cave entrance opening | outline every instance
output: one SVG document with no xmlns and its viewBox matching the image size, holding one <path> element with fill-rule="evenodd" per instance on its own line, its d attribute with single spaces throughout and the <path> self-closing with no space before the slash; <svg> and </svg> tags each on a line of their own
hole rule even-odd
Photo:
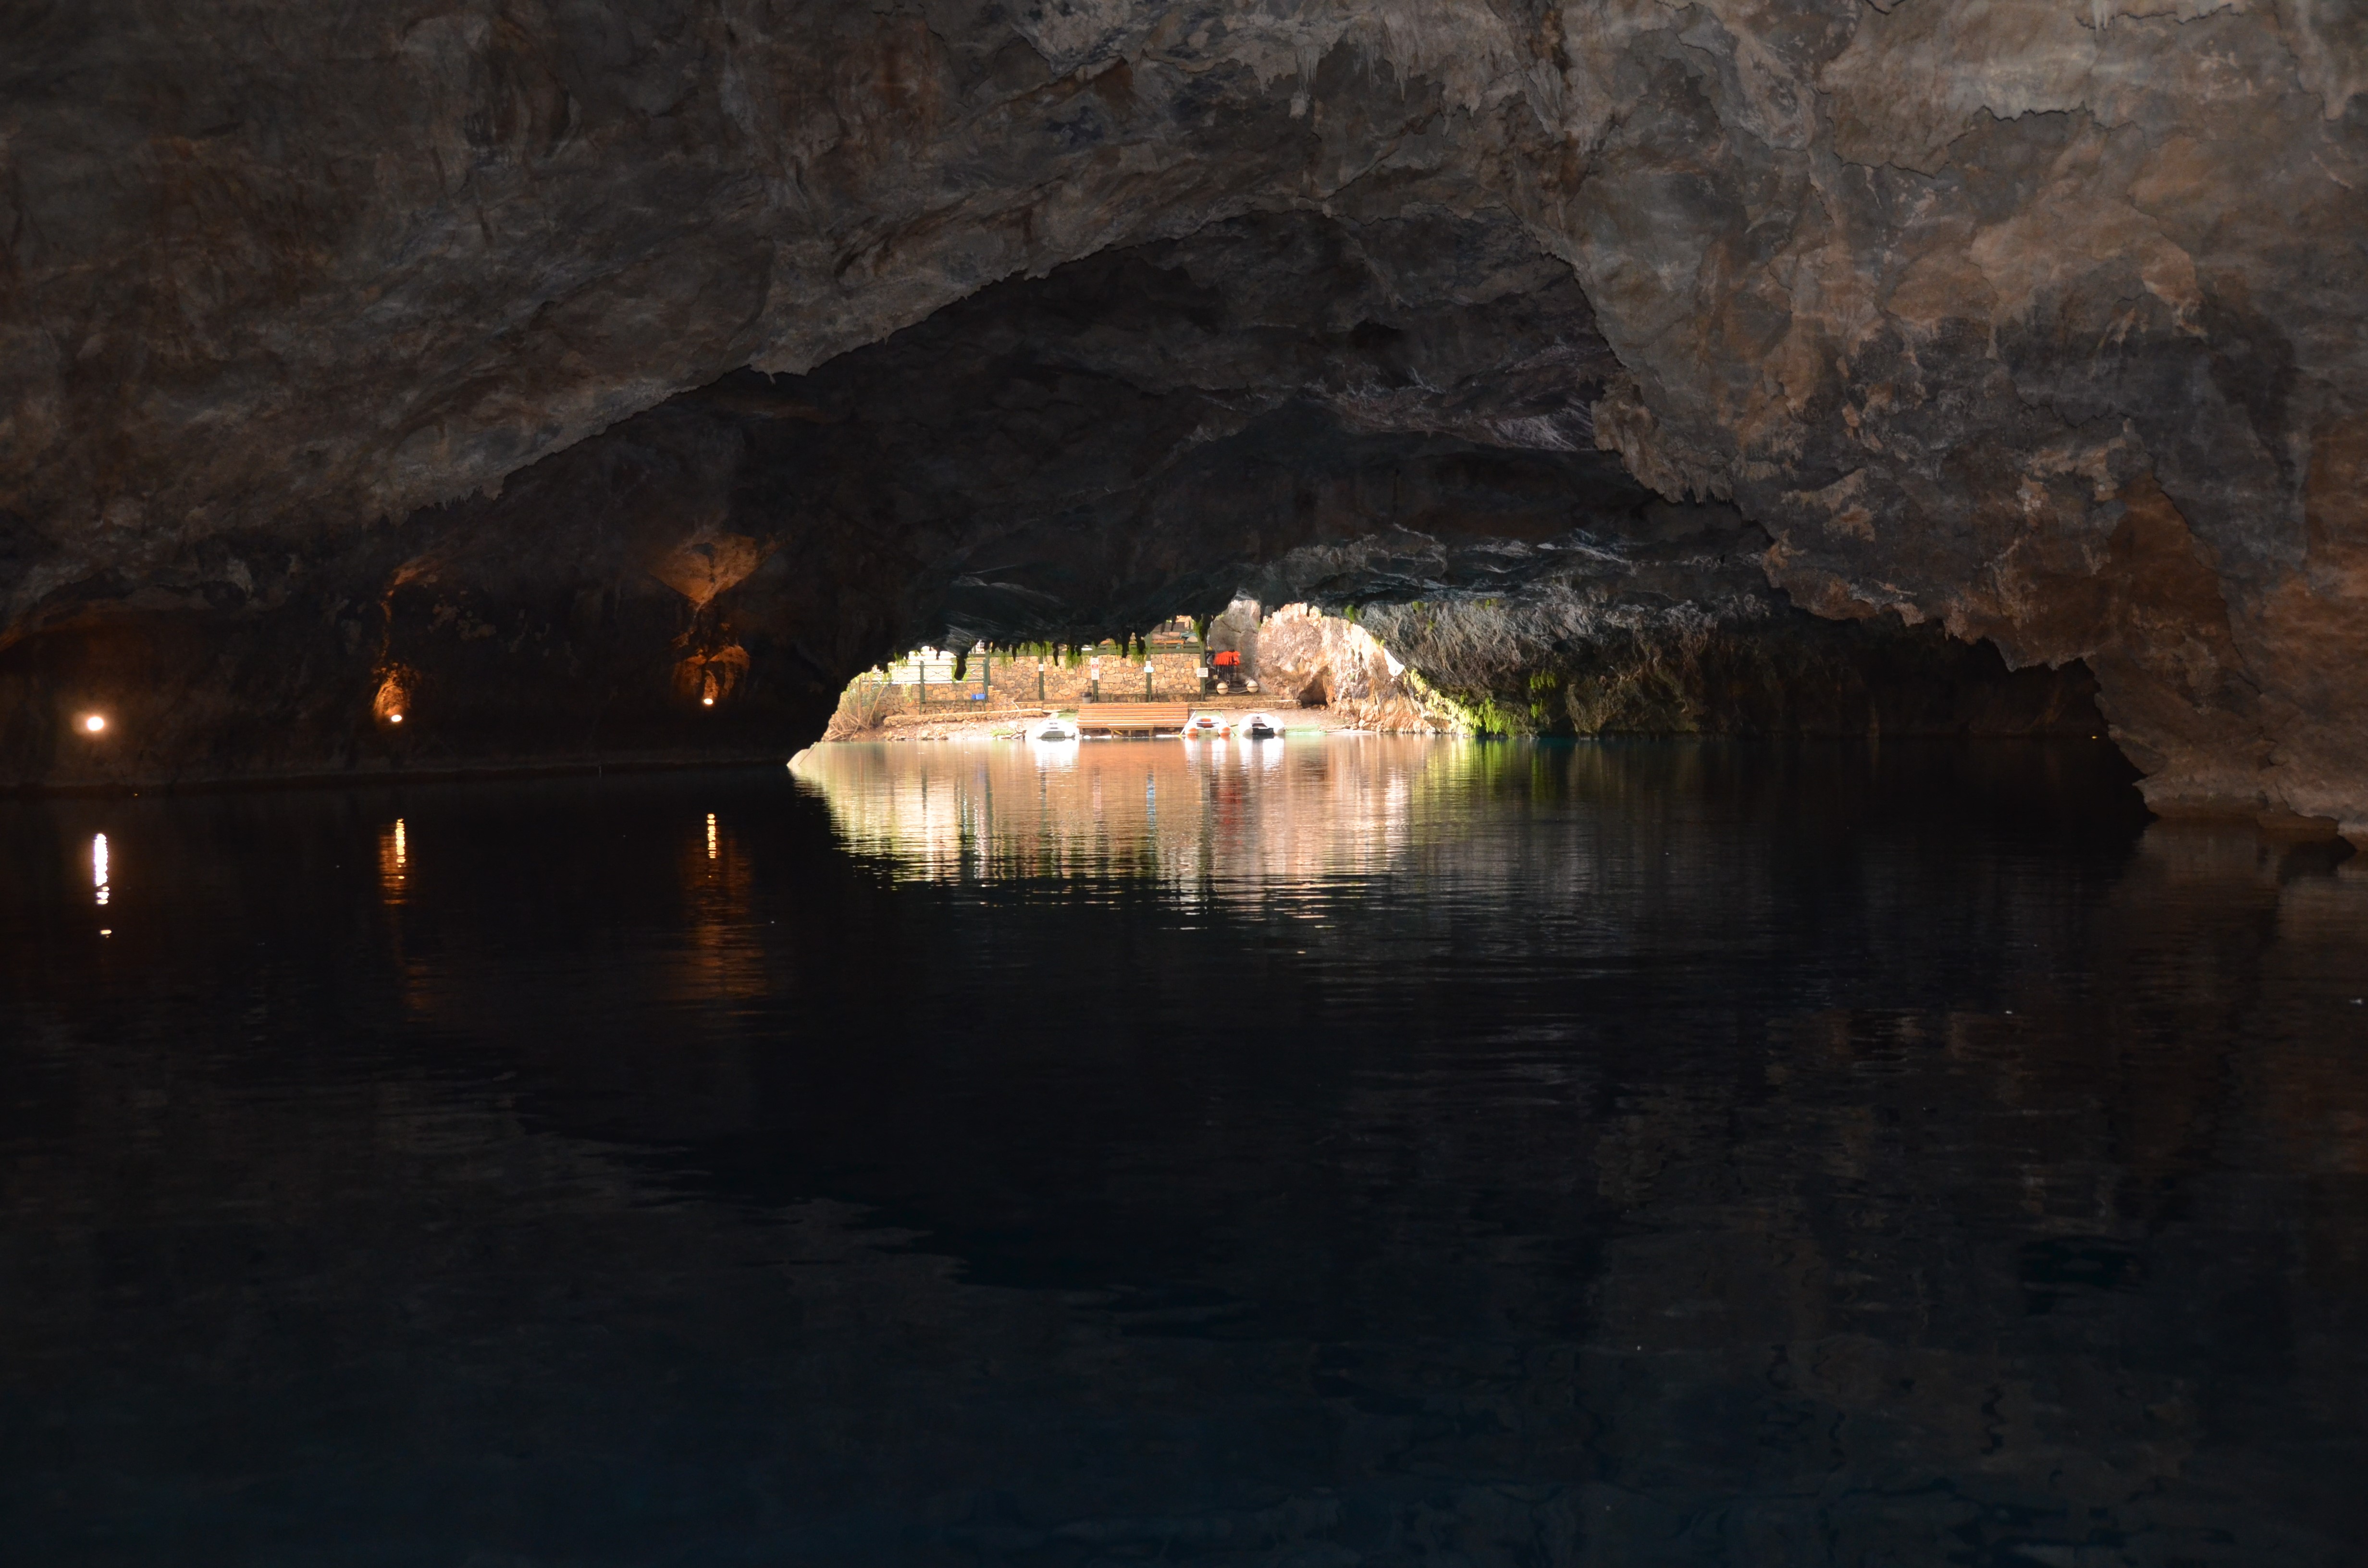
<svg viewBox="0 0 2368 1568">
<path fill-rule="evenodd" d="M 1028 721 L 1058 715 L 1072 719 L 1124 705 L 1211 717 L 1219 726 L 1267 714 L 1266 722 L 1304 730 L 1354 729 L 1430 734 L 1472 730 L 1451 708 L 1433 699 L 1417 676 L 1346 606 L 1335 610 L 1299 602 L 1272 607 L 1238 596 L 1215 615 L 1167 617 L 1144 631 L 1089 640 L 993 642 L 976 638 L 959 653 L 935 647 L 917 648 L 859 676 L 846 686 L 826 739 L 892 739 L 907 733 L 1019 733 Z"/>
<path fill-rule="evenodd" d="M 855 676 L 844 688 L 826 739 L 873 738 L 919 727 L 937 733 L 967 728 L 1007 729 L 1020 722 L 1118 704 L 1183 704 L 1187 708 L 1258 701 L 1260 690 L 1255 672 L 1256 606 L 1245 620 L 1238 605 L 1219 616 L 1174 615 L 1159 618 L 1144 629 L 1108 635 L 1076 634 L 1033 639 L 946 638 L 958 648 L 924 644 Z"/>
</svg>

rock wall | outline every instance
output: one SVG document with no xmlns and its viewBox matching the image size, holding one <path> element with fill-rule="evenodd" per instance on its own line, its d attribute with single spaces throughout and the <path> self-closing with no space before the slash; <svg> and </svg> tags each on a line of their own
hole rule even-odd
<svg viewBox="0 0 2368 1568">
<path fill-rule="evenodd" d="M 1041 429 L 1003 454 L 1003 517 L 950 531 L 881 473 L 860 521 L 785 488 L 695 517 L 674 497 L 631 542 L 580 540 L 579 492 L 527 471 L 615 469 L 617 441 L 682 462 L 644 420 L 699 425 L 673 397 L 714 387 L 701 437 L 766 443 L 711 409 L 738 369 L 805 373 L 1010 279 L 1127 250 L 1221 298 L 1222 341 L 1292 352 L 1234 381 L 1169 357 L 1148 319 L 1125 377 L 1177 417 L 1258 385 L 1368 479 L 1408 457 L 1463 539 L 1567 502 L 1541 496 L 1599 447 L 1663 498 L 1725 501 L 1766 532 L 1768 579 L 1819 616 L 1938 623 L 2021 665 L 2085 662 L 2157 807 L 2302 814 L 2368 836 L 2368 369 L 2358 301 L 2368 296 L 2368 22 L 2340 0 L 1711 0 L 1198 2 L 1129 0 L 873 10 L 787 0 L 425 0 L 354 13 L 251 0 L 225 8 L 17 7 L 0 68 L 0 737 L 13 780 L 151 775 L 219 767 L 318 766 L 379 744 L 331 722 L 387 673 L 340 651 L 339 618 L 386 600 L 423 552 L 448 585 L 436 610 L 516 653 L 472 687 L 545 710 L 637 708 L 646 750 L 700 754 L 723 744 L 667 704 L 725 671 L 774 696 L 781 747 L 822 723 L 828 691 L 936 603 L 958 628 L 1011 613 L 982 541 L 1034 529 L 1033 561 L 1076 583 L 1059 612 L 1122 622 L 1149 594 L 1163 610 L 1224 603 L 1203 563 L 1110 559 L 1111 504 L 1201 447 Z M 1304 288 L 1250 298 L 1269 263 L 1160 262 L 1156 246 L 1214 244 L 1247 214 L 1317 213 L 1378 260 L 1311 317 Z M 133 667 L 189 673 L 186 722 L 137 767 L 59 750 L 63 686 Z M 1309 506 L 1338 516 L 1236 542 L 1254 563 L 1321 537 L 1412 526 L 1401 506 L 1341 483 Z M 544 754 L 488 701 L 482 726 L 446 732 L 454 755 L 510 761 Z M 704 550 L 711 585 L 738 572 L 728 533 L 765 562 L 702 602 L 643 557 Z M 1106 459 L 1030 492 L 1029 454 L 1073 439 Z M 594 588 L 648 612 L 641 643 L 574 612 Z M 766 648 L 713 632 L 732 615 L 772 628 Z M 1584 334 L 1520 325 L 1532 302 Z M 1268 456 L 1310 443 L 1270 421 Z M 1209 501 L 1210 473 L 1163 493 Z M 1339 261 L 1300 250 L 1306 281 Z"/>
<path fill-rule="evenodd" d="M 1394 692 L 1396 674 L 1383 644 L 1353 621 L 1298 603 L 1281 607 L 1258 621 L 1257 674 L 1263 690 L 1281 702 L 1317 707 Z"/>
<path fill-rule="evenodd" d="M 1672 552 L 1630 559 L 1603 553 L 1533 581 L 1509 598 L 1462 597 L 1369 606 L 1355 619 L 1292 603 L 1256 623 L 1258 678 L 1278 701 L 1339 708 L 1360 728 L 1402 733 L 1605 736 L 1712 735 L 1764 737 L 2039 736 L 2100 741 L 2106 724 L 2096 705 L 2097 682 L 2083 665 L 2008 670 L 1994 644 L 1964 644 L 1931 624 L 1823 620 L 1783 603 L 1739 564 L 1725 565 Z"/>
<path fill-rule="evenodd" d="M 1618 554 L 1584 554 L 1507 599 L 1460 598 L 1371 607 L 1361 619 L 1413 673 L 1409 687 L 1457 730 L 1516 734 L 1759 736 L 1763 737 L 2036 736 L 2101 740 L 2108 726 L 2097 705 L 2098 681 L 2084 664 L 2009 669 L 1995 644 L 1957 642 L 1932 622 L 1910 625 L 1890 616 L 1839 622 L 1819 619 L 1786 603 L 1759 578 L 1755 557 L 1718 553 L 1731 540 L 1715 532 Z"/>
<path fill-rule="evenodd" d="M 2322 5 L 1908 3 L 1771 17 L 1739 6 L 1693 13 L 1690 28 L 1624 38 L 1586 180 L 1560 212 L 1607 336 L 1634 377 L 1599 409 L 1600 432 L 1656 487 L 1730 497 L 1774 534 L 1770 578 L 1820 614 L 1865 615 L 1883 608 L 1995 640 L 2017 664 L 2085 658 L 2157 810 L 2242 803 L 2337 818 L 2362 835 L 2368 717 L 2356 671 L 2368 631 L 2368 540 L 2351 508 L 2361 461 L 2362 233 L 2368 31 L 2355 7 Z M 1722 61 L 1715 70 L 1677 61 L 1679 37 Z"/>
</svg>

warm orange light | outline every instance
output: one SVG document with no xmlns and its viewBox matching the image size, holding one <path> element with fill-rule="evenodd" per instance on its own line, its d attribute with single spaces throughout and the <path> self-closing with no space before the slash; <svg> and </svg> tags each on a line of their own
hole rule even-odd
<svg viewBox="0 0 2368 1568">
<path fill-rule="evenodd" d="M 399 905 L 405 902 L 405 890 L 407 879 L 407 853 L 405 822 L 399 818 L 389 827 L 381 829 L 379 838 L 379 861 L 382 899 L 390 906 Z"/>
<path fill-rule="evenodd" d="M 104 716 L 94 713 L 85 716 L 82 722 L 83 728 L 89 733 L 98 733 L 106 728 L 107 721 Z"/>
<path fill-rule="evenodd" d="M 712 708 L 714 704 L 714 699 L 712 695 L 701 698 L 702 705 L 703 706 Z"/>
<path fill-rule="evenodd" d="M 391 665 L 381 668 L 380 683 L 370 704 L 374 722 L 389 726 L 402 724 L 407 712 L 412 676 L 408 669 L 400 665 Z"/>
</svg>

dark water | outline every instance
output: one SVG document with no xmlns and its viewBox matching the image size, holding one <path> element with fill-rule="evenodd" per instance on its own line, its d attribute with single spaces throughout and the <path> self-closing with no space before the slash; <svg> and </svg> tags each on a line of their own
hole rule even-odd
<svg viewBox="0 0 2368 1568">
<path fill-rule="evenodd" d="M 30 1564 L 2356 1564 L 2368 1509 L 2368 860 L 2145 823 L 2102 749 L 1563 746 L 1303 739 L 1197 757 L 1179 745 L 828 747 L 791 772 L 0 806 L 0 1558 Z"/>
</svg>

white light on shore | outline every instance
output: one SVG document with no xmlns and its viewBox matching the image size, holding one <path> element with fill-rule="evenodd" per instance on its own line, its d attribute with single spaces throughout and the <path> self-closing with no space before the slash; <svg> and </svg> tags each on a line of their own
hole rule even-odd
<svg viewBox="0 0 2368 1568">
<path fill-rule="evenodd" d="M 85 732 L 95 734 L 103 732 L 107 726 L 107 719 L 102 715 L 95 713 L 83 717 L 82 725 Z"/>
</svg>

